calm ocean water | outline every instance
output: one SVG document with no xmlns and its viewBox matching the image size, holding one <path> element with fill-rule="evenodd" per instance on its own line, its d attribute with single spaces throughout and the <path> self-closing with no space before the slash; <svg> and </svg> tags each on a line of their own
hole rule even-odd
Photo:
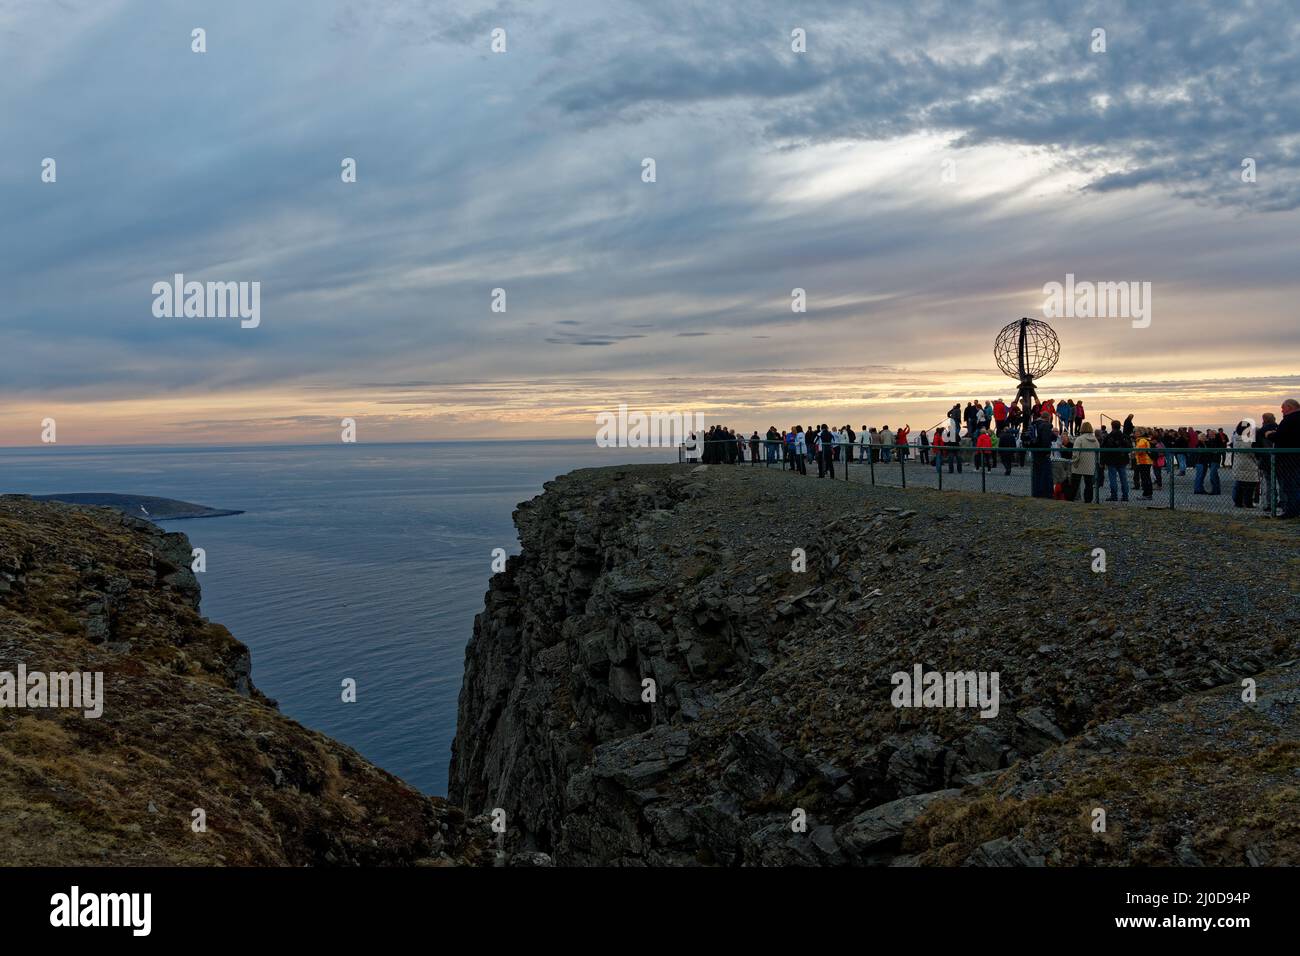
<svg viewBox="0 0 1300 956">
<path fill-rule="evenodd" d="M 673 449 L 600 449 L 591 440 L 224 447 L 60 447 L 0 449 L 0 493 L 111 492 L 169 497 L 247 512 L 238 516 L 164 522 L 207 551 L 207 573 L 200 575 L 203 614 L 227 627 L 252 650 L 253 680 L 289 716 L 352 746 L 371 760 L 428 793 L 445 794 L 465 646 L 488 583 L 492 548 L 519 549 L 510 515 L 517 504 L 541 492 L 543 482 L 577 467 L 677 460 Z M 341 681 L 349 676 L 358 682 L 357 703 L 340 702 Z"/>
</svg>

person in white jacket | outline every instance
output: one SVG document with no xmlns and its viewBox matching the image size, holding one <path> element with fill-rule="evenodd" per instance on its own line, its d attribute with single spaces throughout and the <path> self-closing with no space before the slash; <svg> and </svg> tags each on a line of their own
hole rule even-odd
<svg viewBox="0 0 1300 956">
<path fill-rule="evenodd" d="M 1254 421 L 1250 419 L 1240 421 L 1231 439 L 1232 456 L 1231 471 L 1234 481 L 1234 507 L 1253 508 L 1259 493 L 1260 469 L 1257 460 L 1257 456 L 1250 451 L 1254 444 L 1256 431 Z"/>
<path fill-rule="evenodd" d="M 1095 482 L 1100 470 L 1100 445 L 1090 422 L 1085 421 L 1080 424 L 1080 433 L 1073 442 L 1068 496 L 1071 501 L 1078 500 L 1080 485 L 1084 487 L 1084 503 L 1093 503 L 1094 494 L 1100 500 L 1100 484 Z"/>
<path fill-rule="evenodd" d="M 959 443 L 961 429 L 959 424 L 956 419 L 949 418 L 944 434 L 944 439 L 945 445 L 955 445 Z"/>
</svg>

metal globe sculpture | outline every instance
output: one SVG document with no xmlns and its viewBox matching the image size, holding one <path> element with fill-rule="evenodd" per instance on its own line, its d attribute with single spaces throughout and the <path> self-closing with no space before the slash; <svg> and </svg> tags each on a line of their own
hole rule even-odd
<svg viewBox="0 0 1300 956">
<path fill-rule="evenodd" d="M 1005 374 L 1018 380 L 1040 377 L 1053 370 L 1059 358 L 1059 340 L 1052 327 L 1042 320 L 1023 318 L 1004 327 L 995 340 L 994 353 L 998 366 Z"/>
<path fill-rule="evenodd" d="M 1028 413 L 1037 398 L 1035 380 L 1053 370 L 1059 358 L 1060 344 L 1055 332 L 1046 321 L 1022 318 L 1002 328 L 995 339 L 994 356 L 999 368 L 1007 375 L 1018 381 L 1017 401 L 1025 411 L 1026 427 L 1028 424 Z"/>
</svg>

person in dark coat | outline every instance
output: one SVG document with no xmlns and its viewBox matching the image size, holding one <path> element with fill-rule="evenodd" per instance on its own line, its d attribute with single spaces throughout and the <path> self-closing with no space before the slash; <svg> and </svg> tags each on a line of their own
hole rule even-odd
<svg viewBox="0 0 1300 956">
<path fill-rule="evenodd" d="M 1032 496 L 1042 498 L 1053 498 L 1052 470 L 1050 452 L 1053 439 L 1053 432 L 1049 421 L 1045 417 L 1041 417 L 1030 426 L 1026 444 L 1032 451 Z"/>
<path fill-rule="evenodd" d="M 824 459 L 826 472 L 833 480 L 835 476 L 834 463 L 834 448 L 833 437 L 829 428 L 825 423 L 821 427 L 820 437 L 822 445 L 822 454 Z"/>
<path fill-rule="evenodd" d="M 1273 454 L 1259 456 L 1258 464 L 1261 476 L 1261 488 L 1260 505 L 1263 510 L 1271 513 L 1276 502 L 1275 473 L 1275 463 Z M 1274 447 L 1273 439 L 1278 427 L 1274 413 L 1263 414 L 1260 426 L 1256 432 L 1255 448 L 1270 449 Z"/>
<path fill-rule="evenodd" d="M 1011 476 L 1015 457 L 1016 445 L 1016 437 L 1014 429 L 1010 424 L 1005 422 L 998 433 L 998 454 L 1006 475 Z"/>
<path fill-rule="evenodd" d="M 1300 416 L 1300 401 L 1289 399 L 1281 404 L 1282 417 L 1271 436 L 1274 448 L 1290 450 L 1277 453 L 1275 465 L 1281 511 L 1279 517 L 1285 519 L 1300 519 L 1300 450 Z"/>
<path fill-rule="evenodd" d="M 1129 487 L 1127 467 L 1129 454 L 1127 450 L 1128 442 L 1122 431 L 1120 422 L 1111 420 L 1111 430 L 1101 442 L 1101 457 L 1108 476 L 1110 495 L 1106 500 L 1112 502 L 1119 500 L 1127 502 L 1129 498 Z M 1117 482 L 1122 488 L 1122 499 L 1117 498 Z"/>
</svg>

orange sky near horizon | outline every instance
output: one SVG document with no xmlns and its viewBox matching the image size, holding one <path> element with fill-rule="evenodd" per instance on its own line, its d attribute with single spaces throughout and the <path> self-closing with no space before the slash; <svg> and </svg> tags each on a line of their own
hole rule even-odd
<svg viewBox="0 0 1300 956">
<path fill-rule="evenodd" d="M 331 443 L 340 439 L 343 418 L 355 418 L 359 442 L 595 437 L 597 413 L 616 411 L 621 402 L 634 411 L 700 413 L 706 421 L 747 431 L 821 423 L 922 428 L 936 425 L 954 402 L 1014 397 L 1015 382 L 996 373 L 951 375 L 924 369 L 852 369 L 760 370 L 715 376 L 705 383 L 695 377 L 612 380 L 606 379 L 468 383 L 339 391 L 304 388 L 212 396 L 185 396 L 97 402 L 17 402 L 0 406 L 0 447 L 40 445 L 44 419 L 54 418 L 58 445 L 175 445 Z M 1295 376 L 1280 368 L 1245 378 L 1197 377 L 1105 382 L 1076 374 L 1054 373 L 1041 381 L 1040 397 L 1083 399 L 1090 420 L 1134 414 L 1139 423 L 1158 425 L 1228 426 L 1246 416 L 1256 420 L 1296 392 Z"/>
</svg>

